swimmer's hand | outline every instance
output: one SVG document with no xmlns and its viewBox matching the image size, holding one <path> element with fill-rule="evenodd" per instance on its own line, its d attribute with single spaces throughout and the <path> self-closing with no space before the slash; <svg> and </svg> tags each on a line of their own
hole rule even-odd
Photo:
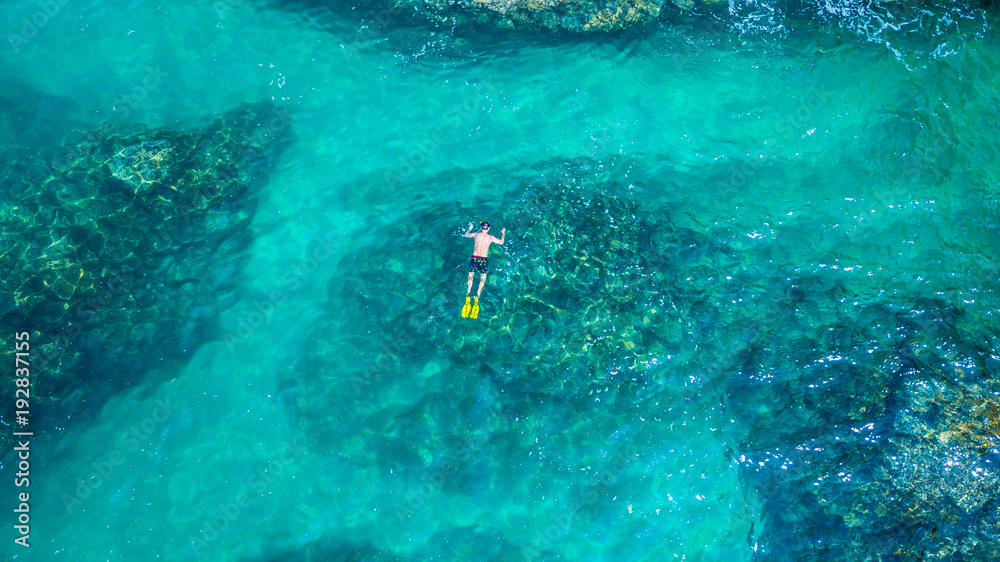
<svg viewBox="0 0 1000 562">
<path fill-rule="evenodd" d="M 503 228 L 501 230 L 502 235 L 505 235 L 506 230 L 507 229 Z"/>
</svg>

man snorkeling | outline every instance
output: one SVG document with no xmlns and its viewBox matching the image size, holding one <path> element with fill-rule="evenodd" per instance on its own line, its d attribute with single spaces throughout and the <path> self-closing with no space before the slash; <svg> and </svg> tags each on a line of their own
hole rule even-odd
<svg viewBox="0 0 1000 562">
<path fill-rule="evenodd" d="M 489 222 L 480 222 L 480 232 L 472 233 L 473 223 L 470 222 L 464 237 L 473 238 L 474 242 L 473 256 L 470 261 L 469 268 L 467 292 L 466 300 L 462 310 L 462 317 L 470 317 L 474 319 L 478 317 L 479 307 L 478 301 L 488 274 L 488 253 L 490 245 L 494 243 L 503 244 L 505 240 L 505 228 L 501 230 L 502 235 L 499 239 L 489 234 L 490 226 Z M 470 304 L 472 287 L 476 271 L 480 274 L 480 281 L 474 305 Z"/>
</svg>

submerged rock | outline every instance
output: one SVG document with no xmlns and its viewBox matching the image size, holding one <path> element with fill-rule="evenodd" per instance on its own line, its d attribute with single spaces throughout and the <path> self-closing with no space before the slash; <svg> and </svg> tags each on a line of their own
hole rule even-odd
<svg viewBox="0 0 1000 562">
<path fill-rule="evenodd" d="M 111 391 L 137 383 L 148 369 L 184 360 L 210 338 L 205 329 L 233 299 L 229 298 L 239 275 L 219 275 L 219 271 L 239 270 L 244 260 L 240 251 L 250 243 L 249 225 L 256 206 L 251 192 L 265 177 L 290 135 L 289 118 L 268 102 L 244 106 L 213 118 L 205 129 L 188 132 L 159 129 L 127 134 L 105 134 L 96 129 L 79 143 L 58 148 L 47 166 L 11 159 L 0 172 L 6 188 L 0 201 L 0 239 L 4 248 L 0 260 L 5 272 L 0 293 L 12 297 L 2 308 L 3 325 L 30 333 L 34 368 L 46 375 L 35 380 L 35 393 L 46 398 L 31 413 L 42 416 L 45 405 L 59 403 L 60 415 L 71 416 L 85 403 L 89 411 L 97 411 Z"/>
<path fill-rule="evenodd" d="M 665 0 L 470 0 L 462 2 L 452 2 L 445 0 L 390 0 L 378 7 L 387 13 L 398 14 L 439 23 L 458 23 L 464 25 L 484 24 L 499 29 L 534 30 L 563 30 L 579 32 L 615 31 L 654 21 L 659 15 Z"/>
<path fill-rule="evenodd" d="M 962 315 L 943 301 L 925 300 L 900 305 L 885 297 L 873 302 L 831 294 L 812 294 L 813 308 L 800 318 L 775 317 L 767 321 L 782 338 L 760 338 L 743 353 L 737 374 L 728 383 L 729 402 L 745 431 L 740 447 L 742 469 L 748 485 L 758 490 L 765 502 L 768 524 L 759 541 L 766 555 L 784 559 L 843 559 L 918 558 L 926 560 L 995 559 L 1000 553 L 997 485 L 1000 481 L 1000 399 L 1000 385 L 984 371 L 988 354 L 954 328 Z"/>
<path fill-rule="evenodd" d="M 725 35 L 728 30 L 743 40 L 749 37 L 785 37 L 791 28 L 810 34 L 830 34 L 839 39 L 853 36 L 863 42 L 907 43 L 905 50 L 938 55 L 961 46 L 989 29 L 986 20 L 986 7 L 979 2 L 944 0 L 917 2 L 910 0 L 875 2 L 836 1 L 738 0 L 364 0 L 347 3 L 324 0 L 325 8 L 336 14 L 324 25 L 339 30 L 345 21 L 360 18 L 363 22 L 357 34 L 367 42 L 390 38 L 394 27 L 429 24 L 436 28 L 435 36 L 443 30 L 448 35 L 462 29 L 488 33 L 492 30 L 537 31 L 563 31 L 583 34 L 617 32 L 630 29 L 642 29 L 661 22 L 693 27 L 698 32 L 711 29 Z M 317 4 L 308 0 L 272 0 L 286 9 L 313 12 Z M 925 52 L 928 41 L 938 41 Z M 425 38 L 418 47 L 429 47 Z"/>
<path fill-rule="evenodd" d="M 920 554 L 927 559 L 946 559 L 957 551 L 983 560 L 998 556 L 998 404 L 988 318 L 968 318 L 960 307 L 935 298 L 888 293 L 857 276 L 785 262 L 783 247 L 687 220 L 681 204 L 667 210 L 642 198 L 654 179 L 638 165 L 629 167 L 626 181 L 610 166 L 580 160 L 567 163 L 542 163 L 528 171 L 476 170 L 432 179 L 434 187 L 450 194 L 470 185 L 507 186 L 492 199 L 430 204 L 404 197 L 431 190 L 425 185 L 373 195 L 412 211 L 383 224 L 373 223 L 329 283 L 329 314 L 318 322 L 297 374 L 297 421 L 317 450 L 392 481 L 448 473 L 433 489 L 455 499 L 499 488 L 522 494 L 530 476 L 509 469 L 533 455 L 556 475 L 585 465 L 607 472 L 613 451 L 628 451 L 628 459 L 662 449 L 644 434 L 705 394 L 718 393 L 726 441 L 749 493 L 763 499 L 765 524 L 755 540 L 762 555 L 779 559 L 865 559 Z M 490 249 L 490 275 L 477 321 L 459 318 L 470 242 L 459 236 L 468 220 L 484 218 L 508 230 L 508 244 Z M 419 521 L 421 510 L 402 502 L 400 521 Z M 638 486 L 644 476 L 640 471 L 620 475 L 621 486 Z M 592 449 L 595 440 L 608 447 L 602 454 Z M 392 497 L 408 497 L 402 484 Z M 572 478 L 558 484 L 573 490 Z"/>
<path fill-rule="evenodd" d="M 664 10 L 687 11 L 697 5 L 726 5 L 728 0 L 481 0 L 466 0 L 459 2 L 447 0 L 386 0 L 361 3 L 377 15 L 376 26 L 381 27 L 395 16 L 433 23 L 466 26 L 482 26 L 495 29 L 526 31 L 541 30 L 558 30 L 581 33 L 618 31 L 654 23 Z M 292 5 L 300 0 L 291 0 Z"/>
<path fill-rule="evenodd" d="M 588 32 L 593 31 L 615 31 L 654 21 L 659 16 L 662 5 L 662 0 L 500 0 L 473 0 L 462 4 L 462 10 L 468 11 L 476 21 L 493 22 L 500 28 L 557 29 Z M 450 2 L 441 2 L 435 7 L 439 10 L 448 6 Z"/>
<path fill-rule="evenodd" d="M 341 312 L 366 319 L 345 325 L 341 314 L 333 314 L 321 321 L 308 354 L 305 385 L 333 385 L 300 393 L 307 435 L 321 435 L 338 427 L 328 424 L 329 411 L 325 404 L 310 405 L 319 396 L 357 392 L 394 395 L 405 401 L 403 385 L 431 383 L 445 364 L 490 375 L 495 384 L 524 393 L 550 394 L 566 401 L 587 400 L 587 394 L 608 381 L 632 381 L 631 388 L 679 342 L 678 334 L 663 324 L 678 321 L 685 314 L 672 304 L 670 290 L 681 262 L 700 259 L 681 250 L 704 241 L 695 233 L 673 227 L 667 214 L 641 206 L 609 184 L 575 179 L 554 164 L 549 177 L 530 179 L 510 191 L 496 207 L 495 223 L 509 228 L 507 245 L 491 248 L 489 282 L 483 294 L 478 321 L 459 318 L 469 252 L 468 239 L 446 235 L 440 241 L 447 246 L 399 244 L 389 240 L 405 240 L 477 212 L 476 207 L 441 206 L 390 226 L 385 245 L 361 246 L 341 264 L 340 275 L 329 283 L 330 301 L 344 304 Z M 712 258 L 726 260 L 723 247 Z M 604 399 L 613 401 L 617 392 L 631 386 L 627 384 Z"/>
<path fill-rule="evenodd" d="M 642 201 L 619 171 L 587 160 L 545 163 L 519 173 L 497 168 L 431 179 L 434 188 L 449 193 L 451 182 L 505 186 L 496 198 L 432 204 L 427 208 L 393 197 L 393 205 L 412 210 L 381 225 L 372 216 L 365 237 L 352 242 L 328 287 L 328 314 L 316 323 L 294 374 L 297 400 L 294 418 L 316 452 L 332 456 L 351 473 L 368 475 L 343 488 L 353 497 L 366 496 L 365 482 L 379 481 L 388 503 L 379 509 L 406 530 L 419 529 L 426 522 L 454 534 L 482 516 L 480 507 L 453 509 L 446 506 L 502 495 L 514 505 L 534 497 L 539 489 L 563 490 L 567 502 L 582 506 L 571 524 L 574 535 L 608 515 L 619 492 L 653 485 L 644 468 L 659 451 L 659 441 L 648 434 L 668 431 L 670 423 L 644 425 L 640 418 L 677 420 L 681 410 L 667 411 L 698 390 L 687 386 L 690 365 L 674 365 L 677 356 L 695 347 L 684 329 L 697 330 L 704 317 L 696 302 L 706 295 L 693 289 L 680 296 L 677 289 L 693 271 L 726 269 L 734 264 L 732 248 L 676 223 L 667 211 Z M 506 244 L 490 250 L 490 274 L 477 320 L 460 318 L 471 246 L 460 234 L 471 219 L 486 219 L 508 230 Z M 505 528 L 483 537 L 483 551 L 510 558 L 523 549 L 553 557 L 564 551 L 528 528 L 521 537 Z M 400 188 L 400 193 L 426 193 L 428 186 Z M 545 507 L 529 507 L 524 517 L 545 512 Z M 356 197 L 358 189 L 349 188 L 344 197 Z M 358 511 L 366 521 L 372 509 Z M 541 472 L 552 481 L 537 482 Z"/>
<path fill-rule="evenodd" d="M 168 139 L 144 139 L 136 143 L 120 148 L 114 155 L 108 165 L 112 176 L 124 182 L 139 191 L 148 189 L 162 182 L 176 163 L 176 158 L 172 153 L 174 148 Z"/>
</svg>

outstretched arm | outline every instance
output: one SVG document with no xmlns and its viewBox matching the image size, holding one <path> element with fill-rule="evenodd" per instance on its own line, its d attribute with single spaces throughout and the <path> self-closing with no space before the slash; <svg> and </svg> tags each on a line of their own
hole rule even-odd
<svg viewBox="0 0 1000 562">
<path fill-rule="evenodd" d="M 474 237 L 474 236 L 471 232 L 473 227 L 473 223 L 470 222 L 467 230 L 464 234 L 463 236 L 466 237 Z"/>
<path fill-rule="evenodd" d="M 504 243 L 505 239 L 505 233 L 506 229 L 504 227 L 501 231 L 502 235 L 500 239 L 498 239 L 495 237 L 493 237 L 493 241 L 498 244 L 502 245 Z"/>
</svg>

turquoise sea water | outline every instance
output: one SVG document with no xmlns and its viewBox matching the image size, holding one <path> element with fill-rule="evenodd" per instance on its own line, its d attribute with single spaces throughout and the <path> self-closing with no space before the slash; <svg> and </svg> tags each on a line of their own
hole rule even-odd
<svg viewBox="0 0 1000 562">
<path fill-rule="evenodd" d="M 176 326 L 177 353 L 71 372 L 82 380 L 120 381 L 101 394 L 54 401 L 33 424 L 30 550 L 13 544 L 14 457 L 4 452 L 5 557 L 16 560 L 837 560 L 983 559 L 1000 548 L 1000 498 L 997 494 L 997 294 L 1000 174 L 996 163 L 999 89 L 994 11 L 949 1 L 907 10 L 892 3 L 731 1 L 730 11 L 674 15 L 642 31 L 594 36 L 503 32 L 425 25 L 398 14 L 381 21 L 366 8 L 323 2 L 137 3 L 69 0 L 27 34 L 24 25 L 43 7 L 21 0 L 4 3 L 0 24 L 11 44 L 0 51 L 9 86 L 7 112 L 19 115 L 16 158 L 45 160 L 43 145 L 76 142 L 103 121 L 118 135 L 146 127 L 193 131 L 240 104 L 270 101 L 288 113 L 292 138 L 257 189 L 248 246 L 218 257 L 239 279 L 203 299 L 217 307 L 209 323 L 196 330 L 180 316 L 149 321 Z M 470 244 L 459 236 L 476 219 L 507 229 L 507 243 L 491 251 L 491 274 L 476 321 L 459 318 Z M 101 347 L 80 339 L 67 344 L 99 351 L 154 337 L 139 329 Z"/>
</svg>

